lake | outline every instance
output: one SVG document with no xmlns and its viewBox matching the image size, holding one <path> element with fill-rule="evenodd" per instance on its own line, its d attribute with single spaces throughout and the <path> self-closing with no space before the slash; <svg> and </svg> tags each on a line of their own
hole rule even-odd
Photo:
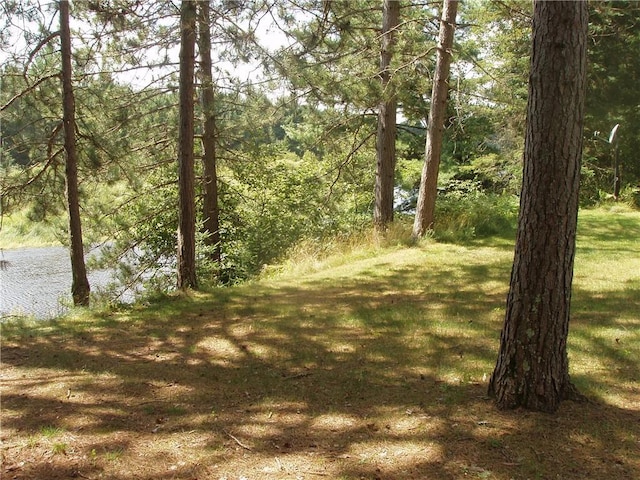
<svg viewBox="0 0 640 480">
<path fill-rule="evenodd" d="M 51 318 L 65 312 L 71 303 L 71 284 L 72 280 L 69 251 L 66 247 L 43 247 L 6 250 L 0 251 L 0 260 L 3 266 L 0 270 L 0 319 L 4 319 L 16 314 L 23 314 L 33 316 L 39 319 Z M 111 281 L 112 273 L 107 270 L 89 272 L 88 277 L 92 292 L 97 291 L 99 287 L 104 287 Z"/>
</svg>

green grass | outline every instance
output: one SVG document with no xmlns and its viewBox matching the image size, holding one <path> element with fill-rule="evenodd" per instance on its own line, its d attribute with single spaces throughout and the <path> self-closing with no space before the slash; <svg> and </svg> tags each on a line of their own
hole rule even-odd
<svg viewBox="0 0 640 480">
<path fill-rule="evenodd" d="M 632 389 L 637 384 L 640 352 L 640 213 L 620 207 L 606 209 L 586 210 L 580 214 L 572 306 L 572 321 L 569 344 L 570 358 L 574 371 L 574 379 L 581 389 L 587 393 L 609 401 L 616 401 L 616 391 Z"/>
<path fill-rule="evenodd" d="M 51 450 L 54 455 L 65 455 L 67 452 L 68 448 L 69 448 L 67 444 L 63 442 L 54 442 L 52 445 Z"/>
<path fill-rule="evenodd" d="M 124 453 L 124 450 L 120 448 L 117 449 L 104 452 L 104 458 L 109 462 L 113 462 L 117 461 L 121 459 Z"/>
<path fill-rule="evenodd" d="M 62 429 L 58 427 L 47 425 L 48 426 L 44 426 L 40 429 L 40 433 L 43 437 L 47 439 L 51 439 L 56 437 L 64 433 Z"/>
<path fill-rule="evenodd" d="M 29 218 L 27 209 L 10 214 L 12 215 L 3 216 L 0 231 L 0 248 L 9 249 L 28 247 L 40 247 L 57 245 L 61 245 L 64 238 L 66 238 L 64 232 L 64 217 L 56 217 L 53 224 L 42 222 L 34 222 Z"/>
<path fill-rule="evenodd" d="M 408 230 L 392 232 L 387 239 L 373 236 L 337 243 L 313 258 L 298 252 L 304 263 L 291 263 L 260 280 L 240 286 L 176 295 L 147 306 L 133 306 L 118 312 L 77 311 L 55 322 L 3 324 L 3 361 L 9 362 L 6 401 L 5 436 L 24 446 L 23 458 L 32 458 L 39 445 L 22 436 L 51 424 L 73 433 L 73 451 L 84 451 L 94 474 L 122 480 L 144 470 L 149 478 L 162 478 L 164 466 L 192 465 L 193 471 L 171 474 L 176 478 L 206 478 L 213 474 L 198 465 L 217 465 L 214 477 L 272 478 L 314 472 L 333 478 L 596 478 L 634 478 L 640 475 L 637 447 L 640 440 L 638 374 L 640 370 L 640 211 L 599 209 L 581 211 L 568 349 L 572 379 L 596 404 L 564 403 L 557 415 L 497 411 L 486 397 L 486 383 L 495 363 L 513 254 L 513 242 L 505 235 L 445 243 L 430 238 L 409 247 Z M 116 461 L 89 452 L 119 452 Z"/>
</svg>

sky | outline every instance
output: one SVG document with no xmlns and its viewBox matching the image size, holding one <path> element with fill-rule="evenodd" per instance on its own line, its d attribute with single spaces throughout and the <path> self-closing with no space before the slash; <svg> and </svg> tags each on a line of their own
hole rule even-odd
<svg viewBox="0 0 640 480">
<path fill-rule="evenodd" d="M 3 19 L 0 24 L 5 42 L 0 45 L 0 67 L 13 62 L 15 58 L 22 65 L 45 35 L 38 32 L 44 29 L 49 32 L 58 30 L 57 0 L 18 0 L 15 4 L 19 6 L 25 15 L 17 15 L 7 11 L 7 4 L 3 3 L 0 9 Z M 126 70 L 113 76 L 118 81 L 130 84 L 136 88 L 143 88 L 152 84 L 159 78 L 165 78 L 167 74 L 176 69 L 179 58 L 179 43 L 166 49 L 148 49 L 139 69 L 129 65 Z M 256 61 L 234 64 L 228 61 L 214 58 L 214 64 L 220 75 L 229 75 L 244 82 L 260 82 L 264 77 L 260 64 Z M 287 36 L 276 27 L 270 16 L 265 15 L 257 22 L 256 37 L 261 46 L 271 52 L 287 45 Z M 72 8 L 71 28 L 73 37 L 82 31 L 85 35 L 91 32 L 91 25 L 74 17 Z M 178 22 L 178 16 L 167 18 L 164 26 L 169 27 Z M 146 68 L 145 65 L 159 64 L 165 62 L 175 67 Z M 242 29 L 253 28 L 245 21 L 237 26 Z M 77 51 L 82 43 L 76 38 L 74 47 Z M 95 58 L 101 59 L 99 51 Z M 218 53 L 214 45 L 214 56 Z M 94 41 L 94 46 L 99 43 Z"/>
</svg>

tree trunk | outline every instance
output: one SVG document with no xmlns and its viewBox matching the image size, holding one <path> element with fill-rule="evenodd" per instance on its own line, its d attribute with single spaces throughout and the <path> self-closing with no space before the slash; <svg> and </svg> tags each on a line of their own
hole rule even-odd
<svg viewBox="0 0 640 480">
<path fill-rule="evenodd" d="M 393 54 L 393 46 L 395 42 L 395 31 L 399 22 L 400 5 L 398 0 L 383 0 L 383 33 L 380 60 L 380 70 L 383 98 L 379 105 L 376 142 L 377 160 L 377 166 L 375 190 L 374 223 L 377 229 L 384 231 L 393 220 L 394 182 L 396 158 L 396 114 L 397 102 L 394 86 L 390 83 L 391 79 L 390 66 Z"/>
<path fill-rule="evenodd" d="M 177 280 L 177 286 L 182 289 L 191 288 L 197 288 L 195 253 L 195 197 L 194 150 L 194 73 L 196 30 L 196 3 L 188 0 L 183 0 L 181 4 L 180 27 L 181 31 L 179 105 L 179 129 L 178 158 L 179 172 L 178 176 L 179 192 L 179 220 L 177 250 L 177 261 L 178 265 Z"/>
<path fill-rule="evenodd" d="M 212 75 L 210 18 L 209 0 L 199 1 L 199 41 L 202 107 L 203 113 L 203 166 L 204 180 L 203 184 L 204 190 L 203 209 L 205 244 L 212 248 L 211 259 L 219 264 L 221 257 L 221 252 L 219 224 L 218 189 L 217 183 L 216 130 L 214 95 L 214 87 Z"/>
<path fill-rule="evenodd" d="M 87 277 L 84 253 L 79 201 L 77 158 L 75 139 L 75 102 L 72 83 L 71 43 L 69 21 L 69 4 L 68 0 L 59 1 L 62 68 L 63 111 L 64 148 L 66 156 L 65 166 L 67 202 L 69 218 L 70 251 L 72 274 L 72 296 L 74 305 L 85 306 L 89 305 L 90 287 Z"/>
<path fill-rule="evenodd" d="M 518 231 L 509 293 L 497 364 L 490 380 L 489 391 L 500 409 L 523 407 L 534 410 L 552 412 L 557 409 L 561 400 L 579 396 L 569 379 L 567 344 L 577 221 L 579 176 L 582 148 L 586 67 L 586 48 L 588 17 L 586 2 L 563 1 L 559 2 L 536 1 L 534 6 L 533 39 L 524 159 L 524 171 Z"/>
<path fill-rule="evenodd" d="M 431 102 L 427 126 L 427 134 L 425 150 L 425 160 L 422 172 L 412 236 L 416 238 L 422 237 L 427 231 L 433 228 L 438 176 L 441 153 L 448 92 L 448 79 L 452 53 L 453 38 L 458 4 L 458 0 L 444 0 L 438 42 L 436 65 L 436 70 L 433 82 Z"/>
</svg>

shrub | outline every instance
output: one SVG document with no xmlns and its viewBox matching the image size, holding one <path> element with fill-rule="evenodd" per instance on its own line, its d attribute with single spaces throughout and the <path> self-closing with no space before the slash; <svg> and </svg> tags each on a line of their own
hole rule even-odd
<svg viewBox="0 0 640 480">
<path fill-rule="evenodd" d="M 478 191 L 464 193 L 453 191 L 438 197 L 436 205 L 435 230 L 434 234 L 436 239 L 444 241 L 458 241 L 495 235 L 512 236 L 517 228 L 518 207 L 518 198 L 510 195 L 503 195 L 489 194 Z"/>
</svg>

